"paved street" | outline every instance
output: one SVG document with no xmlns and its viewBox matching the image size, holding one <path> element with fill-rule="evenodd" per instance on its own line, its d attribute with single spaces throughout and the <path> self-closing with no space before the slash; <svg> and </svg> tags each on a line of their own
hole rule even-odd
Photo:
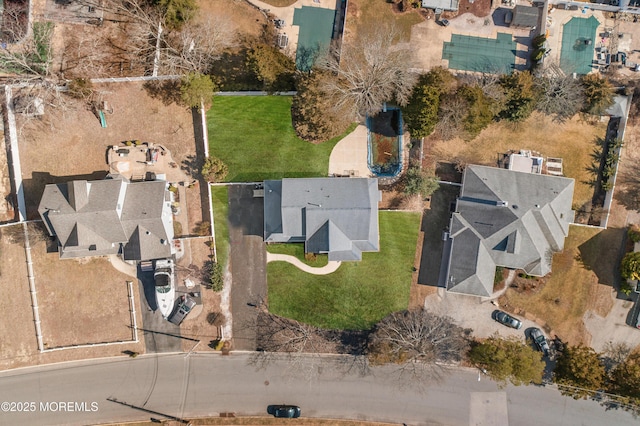
<svg viewBox="0 0 640 426">
<path fill-rule="evenodd" d="M 484 377 L 478 382 L 478 372 L 471 370 L 456 371 L 439 383 L 425 383 L 423 392 L 401 385 L 388 375 L 388 370 L 376 370 L 375 374 L 361 377 L 355 372 L 345 372 L 333 358 L 323 358 L 321 379 L 311 382 L 287 374 L 288 363 L 279 361 L 258 372 L 248 364 L 249 354 L 235 353 L 226 357 L 217 354 L 169 355 L 155 355 L 88 362 L 78 362 L 11 371 L 0 373 L 0 402 L 33 402 L 34 411 L 27 412 L 0 412 L 0 424 L 14 425 L 93 424 L 111 421 L 162 419 L 163 415 L 179 417 L 198 416 L 218 416 L 220 412 L 235 412 L 237 416 L 265 414 L 266 406 L 273 403 L 289 403 L 301 406 L 303 417 L 344 418 L 385 421 L 415 425 L 488 425 L 501 426 L 554 425 L 638 425 L 632 416 L 622 411 L 606 411 L 595 402 L 562 397 L 554 388 L 529 386 L 499 388 Z M 80 403 L 72 410 L 61 411 L 59 402 Z M 108 398 L 139 407 L 144 407 L 145 411 L 107 400 Z"/>
</svg>

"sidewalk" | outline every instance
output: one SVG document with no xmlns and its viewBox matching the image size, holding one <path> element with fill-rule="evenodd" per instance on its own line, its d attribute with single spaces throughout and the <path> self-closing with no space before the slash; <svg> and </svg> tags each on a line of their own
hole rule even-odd
<svg viewBox="0 0 640 426">
<path fill-rule="evenodd" d="M 329 261 L 328 264 L 323 267 L 312 267 L 305 264 L 295 257 L 293 256 L 281 254 L 276 254 L 267 252 L 267 263 L 275 261 L 282 261 L 287 262 L 295 266 L 301 270 L 308 273 L 316 275 L 326 275 L 334 272 L 338 269 L 342 262 L 336 261 Z"/>
</svg>

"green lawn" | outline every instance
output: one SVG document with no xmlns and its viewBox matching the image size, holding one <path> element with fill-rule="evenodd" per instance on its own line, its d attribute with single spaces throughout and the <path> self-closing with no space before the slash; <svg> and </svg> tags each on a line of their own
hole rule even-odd
<svg viewBox="0 0 640 426">
<path fill-rule="evenodd" d="M 406 309 L 408 305 L 413 265 L 420 222 L 420 213 L 380 211 L 379 215 L 380 243 L 380 253 L 363 253 L 363 260 L 359 262 L 344 262 L 335 273 L 323 276 L 317 276 L 305 273 L 285 262 L 273 262 L 268 264 L 267 270 L 269 311 L 275 314 L 294 319 L 320 327 L 334 329 L 367 329 L 391 312 Z"/>
<path fill-rule="evenodd" d="M 311 144 L 296 137 L 292 124 L 291 111 L 292 98 L 287 96 L 217 96 L 207 115 L 207 122 L 211 155 L 220 158 L 230 169 L 226 180 L 231 182 L 248 181 L 257 181 L 287 177 L 318 177 L 327 176 L 329 156 L 336 143 L 356 127 L 352 125 L 344 135 L 320 144 Z"/>
<path fill-rule="evenodd" d="M 212 186 L 211 188 L 214 219 L 215 241 L 216 247 L 217 261 L 224 269 L 227 264 L 229 253 L 228 207 L 228 188 L 225 186 Z"/>
</svg>

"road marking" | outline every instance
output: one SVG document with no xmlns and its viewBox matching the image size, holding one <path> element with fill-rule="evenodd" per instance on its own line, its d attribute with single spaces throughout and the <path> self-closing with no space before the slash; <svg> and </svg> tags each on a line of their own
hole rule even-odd
<svg viewBox="0 0 640 426">
<path fill-rule="evenodd" d="M 470 397 L 470 405 L 469 426 L 508 426 L 508 420 L 506 392 L 471 392 Z"/>
</svg>

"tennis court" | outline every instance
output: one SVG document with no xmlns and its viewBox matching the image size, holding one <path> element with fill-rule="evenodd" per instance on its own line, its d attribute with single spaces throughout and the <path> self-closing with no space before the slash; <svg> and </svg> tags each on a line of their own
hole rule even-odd
<svg viewBox="0 0 640 426">
<path fill-rule="evenodd" d="M 585 18 L 574 17 L 563 26 L 562 42 L 560 62 L 560 68 L 567 74 L 575 73 L 580 74 L 588 74 L 592 69 L 592 64 L 594 56 L 594 47 L 596 39 L 596 31 L 599 25 L 599 21 L 593 16 Z"/>
<path fill-rule="evenodd" d="M 317 53 L 329 48 L 332 37 L 336 12 L 335 10 L 315 7 L 304 6 L 294 11 L 293 25 L 299 26 L 299 31 L 296 55 L 296 65 L 299 70 L 308 71 L 313 64 L 314 59 Z"/>
<path fill-rule="evenodd" d="M 501 73 L 514 71 L 515 67 L 517 44 L 513 39 L 511 34 L 503 33 L 498 33 L 495 39 L 491 38 L 452 34 L 451 42 L 444 42 L 442 58 L 449 61 L 448 68 L 453 69 L 478 72 Z"/>
</svg>

